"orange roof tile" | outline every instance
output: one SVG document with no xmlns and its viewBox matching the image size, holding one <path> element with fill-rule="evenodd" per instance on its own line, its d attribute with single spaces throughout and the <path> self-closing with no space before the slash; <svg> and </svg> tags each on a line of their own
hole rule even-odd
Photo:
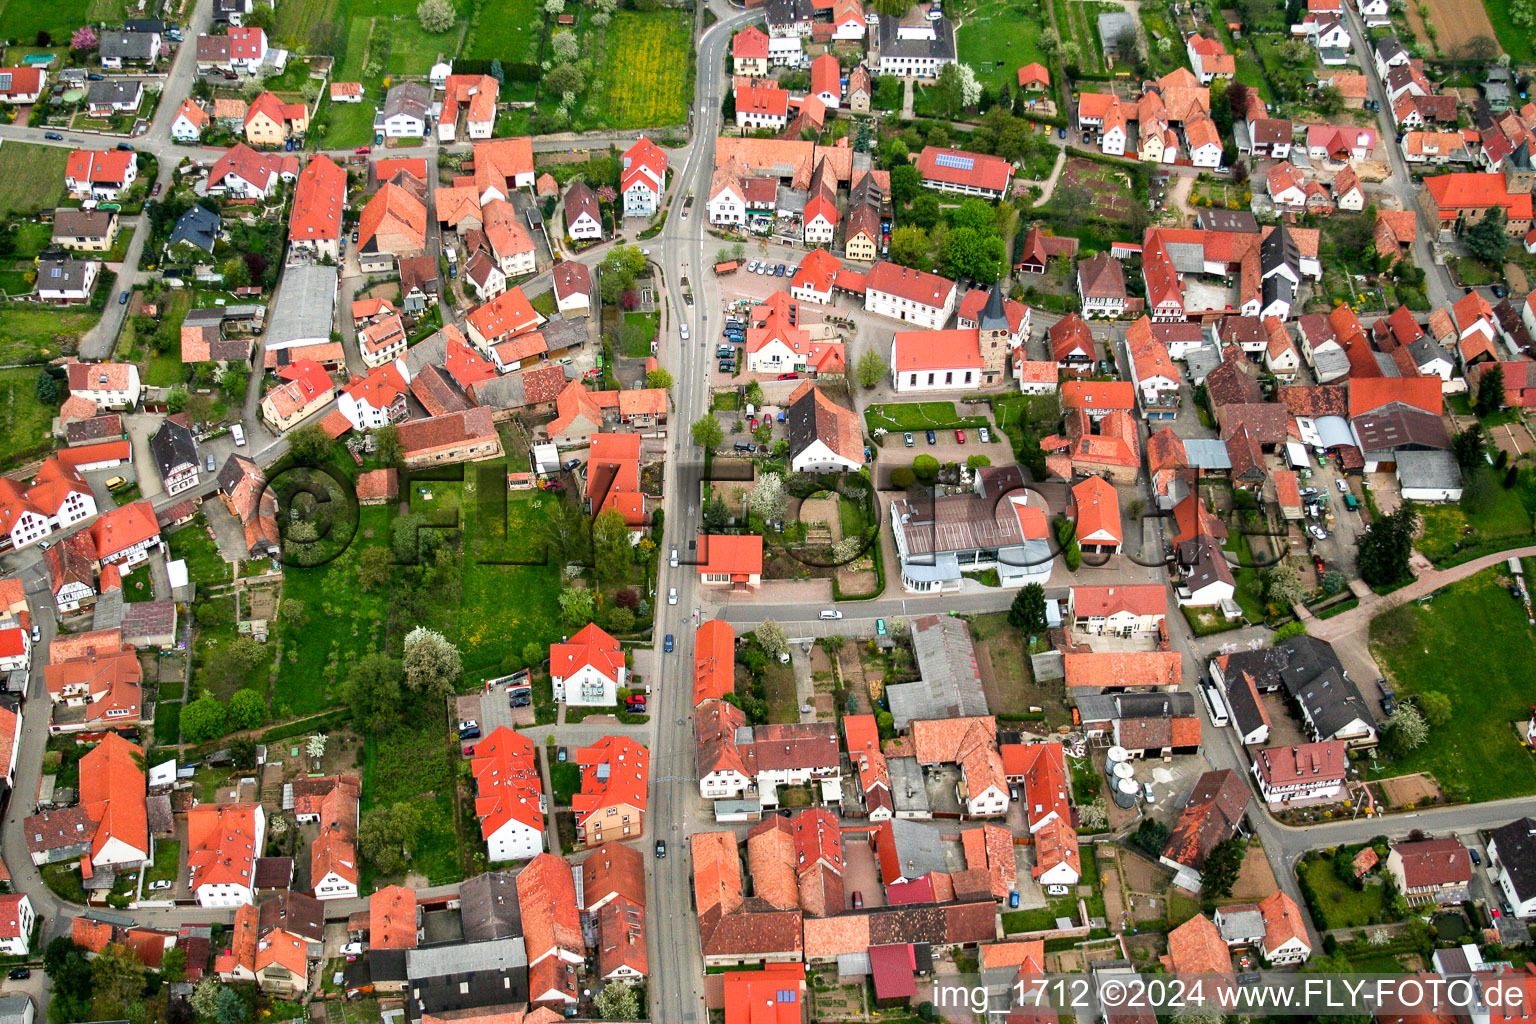
<svg viewBox="0 0 1536 1024">
<path fill-rule="evenodd" d="M 1226 975 L 1232 973 L 1231 954 L 1212 920 L 1202 912 L 1169 932 L 1167 937 L 1169 953 L 1161 959 L 1171 972 L 1177 974 L 1213 974 Z"/>
<path fill-rule="evenodd" d="M 572 806 L 579 828 L 592 816 L 608 808 L 631 808 L 642 813 L 647 805 L 647 789 L 649 750 L 626 736 L 611 736 L 576 751 L 576 763 L 581 767 L 581 790 L 572 796 Z"/>
<path fill-rule="evenodd" d="M 397 885 L 390 885 L 378 890 L 369 897 L 369 946 L 373 949 L 415 949 L 418 944 L 419 917 L 417 896 L 414 890 Z"/>
<path fill-rule="evenodd" d="M 735 633 L 730 624 L 722 619 L 711 619 L 701 625 L 695 633 L 694 686 L 694 706 L 710 698 L 721 698 L 734 691 L 734 663 Z"/>
<path fill-rule="evenodd" d="M 1182 660 L 1176 651 L 1100 651 L 1063 654 L 1067 688 L 1088 687 L 1099 689 L 1122 687 L 1178 687 L 1182 678 Z"/>
</svg>

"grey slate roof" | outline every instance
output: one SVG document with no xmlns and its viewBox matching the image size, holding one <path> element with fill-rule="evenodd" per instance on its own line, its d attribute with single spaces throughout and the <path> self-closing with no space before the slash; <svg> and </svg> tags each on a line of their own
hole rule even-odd
<svg viewBox="0 0 1536 1024">
<path fill-rule="evenodd" d="M 431 102 L 431 95 L 428 89 L 419 83 L 407 82 L 396 85 L 388 91 L 382 113 L 384 119 L 403 114 L 425 122 Z"/>
<path fill-rule="evenodd" d="M 138 98 L 142 98 L 142 83 L 138 81 L 109 80 L 90 83 L 87 98 L 89 104 L 118 104 L 131 102 Z"/>
<path fill-rule="evenodd" d="M 487 871 L 463 882 L 460 887 L 460 913 L 464 937 L 467 942 L 481 942 L 511 938 L 522 934 L 521 920 L 514 873 L 509 871 Z"/>
<path fill-rule="evenodd" d="M 184 464 L 197 465 L 197 452 L 193 433 L 189 428 L 168 418 L 150 439 L 150 446 L 160 472 L 163 478 Z"/>
<path fill-rule="evenodd" d="M 38 260 L 37 285 L 38 290 L 61 291 L 78 291 L 84 289 L 88 262 L 66 258 L 65 260 Z"/>
<path fill-rule="evenodd" d="M 966 622 L 950 615 L 921 617 L 913 621 L 910 635 L 922 679 L 916 682 L 896 684 L 886 688 L 891 710 L 899 729 L 914 720 L 928 720 L 987 715 L 988 707 L 977 667 L 974 647 Z"/>
<path fill-rule="evenodd" d="M 953 61 L 956 56 L 954 25 L 945 17 L 929 23 L 935 31 L 935 39 L 914 38 L 901 38 L 897 33 L 899 19 L 883 16 L 879 23 L 881 56 L 924 58 Z"/>
<path fill-rule="evenodd" d="M 158 53 L 159 37 L 147 32 L 106 30 L 99 34 L 99 53 L 101 57 L 131 60 L 149 60 Z"/>
<path fill-rule="evenodd" d="M 1195 714 L 1195 696 L 1187 691 L 1165 693 L 1082 694 L 1074 697 L 1083 722 L 1100 722 L 1124 719 L 1188 717 Z"/>
<path fill-rule="evenodd" d="M 213 252 L 221 224 L 219 215 L 200 205 L 193 205 L 180 216 L 174 226 L 169 240 L 170 244 L 184 243 L 192 245 L 209 253 Z"/>
<path fill-rule="evenodd" d="M 1449 451 L 1435 450 L 1431 451 L 1404 451 L 1396 454 L 1397 474 L 1400 484 L 1406 488 L 1459 489 L 1463 484 L 1463 477 L 1454 455 Z"/>
<path fill-rule="evenodd" d="M 1523 817 L 1490 831 L 1490 844 L 1496 848 L 1499 862 L 1507 873 L 1515 891 L 1523 903 L 1536 895 L 1536 819 Z"/>
</svg>

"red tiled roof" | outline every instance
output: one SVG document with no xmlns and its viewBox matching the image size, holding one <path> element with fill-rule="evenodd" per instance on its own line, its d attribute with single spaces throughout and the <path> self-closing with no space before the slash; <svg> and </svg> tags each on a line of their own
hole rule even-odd
<svg viewBox="0 0 1536 1024">
<path fill-rule="evenodd" d="M 1012 174 L 1012 164 L 1000 157 L 954 149 L 925 146 L 919 155 L 916 164 L 919 173 L 925 180 L 998 192 L 1004 191 Z"/>
<path fill-rule="evenodd" d="M 1063 656 L 1066 681 L 1069 692 L 1075 687 L 1101 689 L 1121 687 L 1179 687 L 1182 679 L 1182 660 L 1177 652 L 1139 651 L 1101 651 L 1097 652 L 1068 652 Z"/>
<path fill-rule="evenodd" d="M 289 236 L 291 241 L 311 241 L 339 239 L 344 229 L 343 218 L 346 196 L 347 176 L 345 171 L 327 156 L 320 154 L 311 159 L 300 174 L 295 188 L 293 205 L 290 218 Z"/>
<path fill-rule="evenodd" d="M 418 944 L 418 900 L 414 890 L 397 885 L 390 885 L 378 890 L 369 897 L 369 948 L 374 949 L 415 949 Z"/>
<path fill-rule="evenodd" d="M 572 796 L 572 809 L 575 813 L 578 826 L 582 826 L 592 815 L 609 807 L 630 808 L 643 812 L 647 805 L 647 787 L 649 751 L 634 740 L 624 736 L 610 736 L 577 751 L 575 760 L 581 769 L 581 790 Z"/>
</svg>

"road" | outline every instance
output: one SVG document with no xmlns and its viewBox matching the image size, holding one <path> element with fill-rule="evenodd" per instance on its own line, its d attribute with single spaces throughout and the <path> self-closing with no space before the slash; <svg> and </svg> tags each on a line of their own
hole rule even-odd
<svg viewBox="0 0 1536 1024">
<path fill-rule="evenodd" d="M 672 654 L 655 653 L 662 685 L 652 693 L 651 812 L 653 839 L 666 839 L 670 856 L 652 861 L 646 923 L 652 971 L 648 988 L 652 1018 L 687 1024 L 706 1024 L 709 1018 L 703 995 L 704 970 L 694 909 L 688 836 L 709 826 L 696 785 L 690 678 L 698 595 L 698 573 L 684 560 L 676 570 L 660 559 L 656 635 L 673 634 L 678 642 Z M 675 171 L 671 189 L 671 213 L 659 238 L 662 267 L 668 291 L 669 324 L 665 327 L 661 363 L 674 373 L 674 406 L 669 415 L 671 456 L 666 460 L 666 545 L 687 553 L 700 528 L 699 501 L 702 467 L 687 426 L 708 411 L 708 352 L 684 351 L 691 346 L 706 348 L 712 341 L 708 310 L 716 308 L 708 294 L 714 286 L 713 276 L 697 273 L 705 267 L 706 209 L 701 198 L 685 217 L 683 208 L 686 195 L 706 196 L 713 169 L 713 142 L 719 131 L 723 59 L 732 31 L 761 14 L 739 12 L 716 0 L 713 8 L 719 19 L 699 40 L 693 144 L 669 153 Z M 697 304 L 687 308 L 676 283 L 691 269 Z M 674 324 L 688 321 L 693 341 L 683 343 Z M 662 603 L 661 595 L 676 587 L 677 604 Z"/>
</svg>

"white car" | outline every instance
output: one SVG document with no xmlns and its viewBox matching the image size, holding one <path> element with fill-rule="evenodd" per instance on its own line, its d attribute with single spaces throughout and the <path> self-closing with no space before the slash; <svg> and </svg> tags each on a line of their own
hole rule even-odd
<svg viewBox="0 0 1536 1024">
<path fill-rule="evenodd" d="M 679 567 L 679 555 L 678 550 L 675 546 L 671 549 L 670 562 L 670 567 L 675 568 Z"/>
<path fill-rule="evenodd" d="M 1349 493 L 1349 487 L 1347 481 L 1342 478 L 1336 478 L 1336 485 L 1340 493 Z"/>
<path fill-rule="evenodd" d="M 678 602 L 678 596 L 677 589 L 674 587 L 669 589 L 668 596 L 668 605 L 676 605 Z"/>
<path fill-rule="evenodd" d="M 1318 540 L 1326 540 L 1329 534 L 1318 525 L 1312 524 L 1307 527 L 1309 533 Z"/>
<path fill-rule="evenodd" d="M 175 884 L 170 880 L 159 880 L 151 883 L 149 887 L 151 891 L 159 891 L 169 889 Z"/>
<path fill-rule="evenodd" d="M 690 339 L 689 327 L 687 323 L 680 323 L 680 334 L 681 340 L 686 341 Z"/>
<path fill-rule="evenodd" d="M 363 948 L 361 943 L 357 942 L 344 944 L 339 951 L 344 956 L 348 956 L 361 955 Z"/>
</svg>

